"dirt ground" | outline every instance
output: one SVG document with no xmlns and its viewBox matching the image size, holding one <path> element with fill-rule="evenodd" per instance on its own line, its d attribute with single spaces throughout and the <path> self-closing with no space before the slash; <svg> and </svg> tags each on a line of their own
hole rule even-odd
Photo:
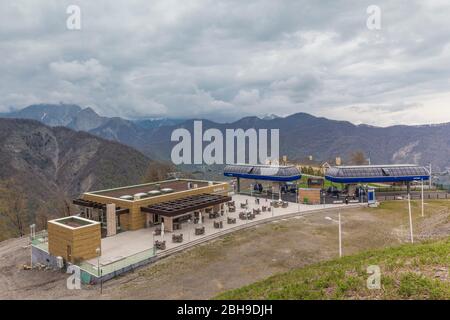
<svg viewBox="0 0 450 320">
<path fill-rule="evenodd" d="M 67 275 L 56 271 L 34 270 L 23 270 L 22 265 L 29 263 L 30 250 L 27 239 L 12 239 L 0 243 L 0 299 L 209 299 L 223 291 L 240 287 L 278 273 L 336 257 L 338 253 L 338 232 L 337 224 L 324 218 L 328 216 L 335 219 L 338 212 L 331 210 L 326 212 L 314 213 L 304 216 L 281 220 L 234 233 L 164 259 L 156 263 L 109 281 L 103 285 L 103 294 L 100 296 L 100 286 L 83 286 L 81 290 L 67 290 L 66 285 Z M 379 209 L 357 208 L 341 210 L 343 238 L 343 254 L 348 255 L 367 249 L 398 245 L 409 241 L 409 224 L 406 201 L 402 201 L 384 202 Z M 450 201 L 443 200 L 426 202 L 426 217 L 420 217 L 420 202 L 413 202 L 413 214 L 415 241 L 445 237 L 450 235 Z"/>
</svg>

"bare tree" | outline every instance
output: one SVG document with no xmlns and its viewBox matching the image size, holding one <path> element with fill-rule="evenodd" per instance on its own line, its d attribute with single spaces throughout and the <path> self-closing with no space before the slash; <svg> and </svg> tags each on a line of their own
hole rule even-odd
<svg viewBox="0 0 450 320">
<path fill-rule="evenodd" d="M 350 157 L 350 160 L 353 165 L 363 165 L 367 164 L 367 160 L 366 156 L 363 151 L 355 151 L 357 152 L 353 152 Z"/>
<path fill-rule="evenodd" d="M 171 165 L 159 162 L 153 161 L 151 162 L 150 162 L 145 175 L 143 183 L 144 182 L 154 182 L 164 180 L 168 179 L 167 178 L 169 173 L 174 171 L 174 169 Z"/>
<path fill-rule="evenodd" d="M 10 231 L 17 234 L 21 236 L 25 235 L 25 231 L 26 225 L 28 219 L 27 217 L 26 202 L 21 192 L 14 192 L 14 189 L 7 188 L 11 185 L 7 184 L 6 188 L 3 188 L 4 192 L 4 199 L 3 204 L 1 209 L 0 207 L 0 217 L 2 217 L 10 227 Z"/>
</svg>

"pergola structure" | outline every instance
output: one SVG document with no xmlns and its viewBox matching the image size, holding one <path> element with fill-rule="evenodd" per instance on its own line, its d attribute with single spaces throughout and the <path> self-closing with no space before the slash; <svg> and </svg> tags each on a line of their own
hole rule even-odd
<svg viewBox="0 0 450 320">
<path fill-rule="evenodd" d="M 232 200 L 231 196 L 226 196 L 218 194 L 198 194 L 151 205 L 145 207 L 141 207 L 141 211 L 147 213 L 157 215 L 164 217 L 165 227 L 171 232 L 173 228 L 172 224 L 174 218 L 178 217 L 197 211 L 221 205 Z"/>
<path fill-rule="evenodd" d="M 430 180 L 430 171 L 426 167 L 410 164 L 396 164 L 394 165 L 372 165 L 350 166 L 338 166 L 329 168 L 325 174 L 325 178 L 330 181 L 337 183 L 341 183 L 349 185 L 355 185 L 361 183 L 367 184 L 370 183 L 404 183 L 407 187 L 407 194 L 410 195 L 410 184 L 414 181 L 422 183 L 422 195 L 423 193 L 423 182 Z"/>
<path fill-rule="evenodd" d="M 73 204 L 80 206 L 91 208 L 102 209 L 105 211 L 106 211 L 106 204 L 104 204 L 92 201 L 81 199 L 74 199 L 73 202 Z M 119 215 L 122 214 L 130 213 L 128 208 L 124 208 L 116 207 L 115 213 Z"/>
<path fill-rule="evenodd" d="M 282 183 L 295 181 L 301 179 L 301 173 L 299 169 L 295 166 L 291 165 L 287 166 L 275 165 L 262 165 L 240 164 L 229 164 L 224 169 L 224 176 L 236 178 L 237 180 L 237 192 L 240 193 L 240 179 L 252 179 L 256 181 L 261 180 L 274 182 L 278 184 L 278 186 Z"/>
</svg>

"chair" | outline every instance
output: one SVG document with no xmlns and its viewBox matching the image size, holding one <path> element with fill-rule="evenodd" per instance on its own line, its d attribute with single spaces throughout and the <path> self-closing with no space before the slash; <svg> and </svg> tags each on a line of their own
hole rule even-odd
<svg viewBox="0 0 450 320">
<path fill-rule="evenodd" d="M 178 234 L 180 235 L 174 234 L 172 236 L 172 242 L 177 243 L 182 243 L 183 241 L 183 234 Z"/>
<path fill-rule="evenodd" d="M 228 217 L 227 219 L 227 223 L 230 224 L 236 224 L 236 218 L 232 218 Z"/>
<path fill-rule="evenodd" d="M 205 234 L 205 227 L 203 226 L 201 227 L 196 227 L 195 230 L 195 235 L 201 235 Z"/>
<path fill-rule="evenodd" d="M 223 222 L 221 221 L 214 221 L 214 228 L 219 229 L 223 228 Z"/>
</svg>

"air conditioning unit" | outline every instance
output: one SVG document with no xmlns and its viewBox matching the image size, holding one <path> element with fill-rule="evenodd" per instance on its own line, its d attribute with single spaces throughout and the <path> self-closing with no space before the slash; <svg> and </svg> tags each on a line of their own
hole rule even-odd
<svg viewBox="0 0 450 320">
<path fill-rule="evenodd" d="M 58 269 L 62 269 L 64 266 L 64 261 L 62 257 L 61 256 L 57 256 L 56 259 L 56 264 Z"/>
</svg>

